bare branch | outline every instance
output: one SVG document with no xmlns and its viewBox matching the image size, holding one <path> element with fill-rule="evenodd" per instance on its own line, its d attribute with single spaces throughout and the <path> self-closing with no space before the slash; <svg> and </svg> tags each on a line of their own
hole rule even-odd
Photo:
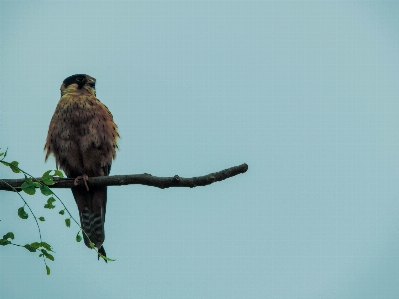
<svg viewBox="0 0 399 299">
<path fill-rule="evenodd" d="M 244 164 L 206 175 L 197 177 L 188 178 L 184 178 L 177 175 L 173 177 L 158 177 L 148 174 L 122 175 L 95 177 L 90 177 L 88 180 L 88 186 L 117 186 L 134 184 L 138 184 L 157 187 L 162 189 L 172 187 L 188 187 L 192 188 L 198 186 L 204 186 L 209 185 L 215 182 L 221 181 L 239 174 L 244 173 L 248 170 L 248 165 L 244 163 Z M 10 186 L 20 190 L 20 187 L 24 181 L 24 179 L 0 179 L 0 190 L 14 191 Z M 55 184 L 49 187 L 54 188 L 72 188 L 74 183 L 74 178 L 54 178 Z M 36 178 L 36 180 L 40 180 L 42 178 Z M 80 184 L 83 184 L 81 179 Z"/>
</svg>

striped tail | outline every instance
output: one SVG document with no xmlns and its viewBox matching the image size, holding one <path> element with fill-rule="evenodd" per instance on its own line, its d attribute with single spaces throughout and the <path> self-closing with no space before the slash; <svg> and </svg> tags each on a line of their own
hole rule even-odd
<svg viewBox="0 0 399 299">
<path fill-rule="evenodd" d="M 104 225 L 105 219 L 107 195 L 107 187 L 91 187 L 89 191 L 81 186 L 78 186 L 72 189 L 73 195 L 78 206 L 81 224 L 81 226 L 84 231 L 83 236 L 84 242 L 87 247 L 92 248 L 90 242 L 94 243 L 94 245 L 103 256 L 107 256 L 102 245 L 105 239 Z"/>
</svg>

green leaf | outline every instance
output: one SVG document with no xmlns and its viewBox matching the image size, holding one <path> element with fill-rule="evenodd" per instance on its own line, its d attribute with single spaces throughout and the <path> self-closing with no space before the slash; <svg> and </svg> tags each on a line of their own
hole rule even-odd
<svg viewBox="0 0 399 299">
<path fill-rule="evenodd" d="M 24 207 L 20 207 L 18 210 L 18 216 L 22 219 L 26 219 L 28 218 L 28 214 L 25 212 Z"/>
<path fill-rule="evenodd" d="M 63 178 L 64 177 L 63 173 L 59 170 L 54 170 L 55 172 L 54 176 L 59 176 L 57 177 Z"/>
<path fill-rule="evenodd" d="M 44 256 L 45 256 L 52 261 L 54 261 L 54 257 L 44 249 L 39 250 L 42 252 Z"/>
<path fill-rule="evenodd" d="M 45 178 L 51 177 L 50 174 L 50 172 L 53 170 L 50 170 L 46 171 L 44 174 L 43 172 L 42 179 Z"/>
<path fill-rule="evenodd" d="M 4 152 L 2 152 L 1 154 L 0 152 L 0 157 L 4 155 Z"/>
<path fill-rule="evenodd" d="M 40 188 L 42 185 L 38 182 L 33 182 L 34 187 L 36 188 Z"/>
<path fill-rule="evenodd" d="M 78 234 L 76 236 L 76 240 L 77 242 L 81 242 L 82 238 L 82 235 L 81 237 L 80 232 L 78 232 Z"/>
<path fill-rule="evenodd" d="M 25 244 L 27 245 L 22 246 L 31 252 L 36 252 L 36 248 L 35 248 L 29 244 Z"/>
<path fill-rule="evenodd" d="M 36 249 L 37 249 L 42 246 L 41 245 L 39 242 L 34 242 L 29 245 Z"/>
<path fill-rule="evenodd" d="M 50 175 L 50 172 L 53 170 L 49 170 L 45 172 L 42 176 L 42 182 L 47 185 L 52 185 L 54 184 L 52 175 Z"/>
<path fill-rule="evenodd" d="M 9 165 L 9 166 L 14 173 L 19 173 L 20 171 L 18 167 L 19 162 L 15 161 L 12 161 Z"/>
<path fill-rule="evenodd" d="M 57 201 L 52 197 L 51 197 L 47 199 L 47 203 L 44 206 L 44 208 L 50 209 L 54 209 L 56 207 L 53 204 L 53 202 Z"/>
<path fill-rule="evenodd" d="M 13 241 L 14 237 L 14 234 L 12 232 L 8 232 L 8 233 L 4 235 L 2 239 L 0 239 L 0 245 L 4 246 L 10 244 L 12 243 L 7 239 L 12 239 Z"/>
<path fill-rule="evenodd" d="M 8 239 L 12 239 L 13 241 L 14 237 L 14 234 L 11 232 L 9 232 L 3 236 L 3 239 L 6 239 L 4 240 Z"/>
<path fill-rule="evenodd" d="M 44 179 L 42 180 L 44 184 L 49 185 L 54 185 L 54 182 L 52 178 L 47 178 L 49 179 Z"/>
<path fill-rule="evenodd" d="M 54 193 L 45 185 L 40 185 L 40 189 L 42 194 L 46 196 L 48 196 Z"/>
<path fill-rule="evenodd" d="M 51 247 L 48 243 L 44 242 L 42 242 L 39 244 L 47 250 L 50 251 L 52 251 Z"/>
<path fill-rule="evenodd" d="M 35 194 L 36 190 L 35 191 L 35 186 L 32 180 L 32 178 L 29 178 L 25 176 L 25 182 L 21 185 L 21 189 L 26 193 L 30 195 L 31 195 Z"/>
<path fill-rule="evenodd" d="M 50 269 L 46 264 L 46 269 L 47 275 L 50 275 Z"/>
<path fill-rule="evenodd" d="M 35 187 L 33 185 L 25 188 L 23 188 L 21 187 L 24 192 L 30 195 L 34 195 L 36 191 Z"/>
<path fill-rule="evenodd" d="M 65 211 L 64 210 L 60 210 L 59 213 L 59 214 L 64 215 Z"/>
<path fill-rule="evenodd" d="M 70 227 L 70 218 L 66 218 L 68 219 L 65 219 L 65 223 L 67 227 Z"/>
<path fill-rule="evenodd" d="M 45 221 L 45 218 L 42 216 L 38 218 L 40 221 Z"/>
<path fill-rule="evenodd" d="M 29 185 L 31 185 L 33 182 L 32 178 L 27 176 L 28 175 L 24 174 L 25 180 L 25 182 Z"/>
<path fill-rule="evenodd" d="M 0 239 L 0 245 L 4 246 L 10 244 L 11 244 L 11 242 L 5 239 Z"/>
</svg>

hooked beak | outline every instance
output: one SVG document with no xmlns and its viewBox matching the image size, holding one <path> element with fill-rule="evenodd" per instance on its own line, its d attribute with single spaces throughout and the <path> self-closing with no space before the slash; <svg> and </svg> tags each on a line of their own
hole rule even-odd
<svg viewBox="0 0 399 299">
<path fill-rule="evenodd" d="M 87 82 L 87 84 L 94 88 L 95 88 L 95 83 L 97 82 L 94 81 L 90 81 L 92 82 Z"/>
</svg>

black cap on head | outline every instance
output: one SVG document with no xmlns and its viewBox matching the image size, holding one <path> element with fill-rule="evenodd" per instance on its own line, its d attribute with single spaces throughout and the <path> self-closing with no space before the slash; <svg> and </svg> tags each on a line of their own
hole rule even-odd
<svg viewBox="0 0 399 299">
<path fill-rule="evenodd" d="M 68 77 L 63 81 L 65 88 L 72 84 L 76 83 L 77 84 L 79 89 L 81 89 L 87 82 L 87 75 L 83 74 L 76 74 Z"/>
</svg>

